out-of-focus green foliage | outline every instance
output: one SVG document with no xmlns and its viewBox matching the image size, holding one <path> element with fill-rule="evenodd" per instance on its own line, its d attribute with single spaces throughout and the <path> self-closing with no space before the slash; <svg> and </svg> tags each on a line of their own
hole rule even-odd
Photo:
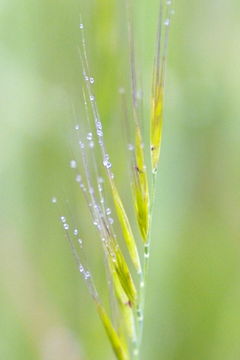
<svg viewBox="0 0 240 360">
<path fill-rule="evenodd" d="M 74 198 L 71 204 L 88 247 L 93 250 L 89 260 L 99 286 L 102 272 L 94 232 L 90 225 L 88 212 L 76 195 L 72 174 L 68 166 L 70 139 L 67 135 L 73 123 L 72 102 L 77 107 L 81 92 L 80 81 L 81 75 L 78 51 L 80 11 L 84 17 L 91 69 L 96 80 L 97 99 L 105 128 L 105 137 L 123 199 L 130 212 L 132 207 L 129 184 L 126 180 L 127 167 L 121 132 L 121 103 L 117 88 L 128 85 L 126 19 L 121 1 L 112 0 L 100 1 L 34 1 L 1 0 L 0 5 L 0 94 L 1 147 L 0 206 L 1 243 L 0 251 L 0 360 L 49 360 L 112 359 L 113 355 L 88 293 L 76 269 L 71 252 L 58 222 L 56 213 L 50 201 L 52 195 L 61 193 L 62 198 Z M 154 360 L 236 360 L 240 358 L 240 297 L 239 244 L 240 224 L 239 220 L 240 206 L 239 185 L 240 181 L 239 102 L 239 57 L 240 1 L 182 1 L 176 2 L 170 40 L 165 101 L 165 117 L 153 235 L 153 243 L 144 338 L 144 358 Z M 136 10 L 136 40 L 138 51 L 138 67 L 144 86 L 146 124 L 149 120 L 150 88 L 157 16 L 158 1 L 138 0 Z"/>
</svg>

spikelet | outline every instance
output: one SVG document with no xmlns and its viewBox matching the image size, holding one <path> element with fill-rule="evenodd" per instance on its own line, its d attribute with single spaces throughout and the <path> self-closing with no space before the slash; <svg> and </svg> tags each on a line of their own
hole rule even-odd
<svg viewBox="0 0 240 360">
<path fill-rule="evenodd" d="M 113 280 L 114 285 L 117 293 L 120 297 L 122 302 L 125 303 L 127 302 L 131 307 L 136 303 L 137 293 L 130 271 L 125 259 L 118 245 L 113 245 L 113 241 L 112 241 L 105 245 L 108 253 L 109 263 L 109 267 L 112 274 Z M 121 285 L 121 289 L 120 286 L 118 286 Z"/>
<path fill-rule="evenodd" d="M 109 178 L 114 202 L 119 221 L 120 222 L 124 238 L 131 258 L 133 263 L 136 269 L 140 274 L 141 270 L 141 265 L 137 248 L 136 242 L 132 231 L 131 226 L 126 213 L 119 194 L 114 181 L 110 175 Z"/>
<path fill-rule="evenodd" d="M 135 206 L 139 228 L 142 236 L 143 241 L 146 242 L 147 240 L 149 228 L 149 198 L 148 181 L 144 159 L 143 145 L 141 131 L 139 126 L 136 126 L 136 130 L 135 153 L 135 163 L 133 171 L 133 191 Z"/>
<path fill-rule="evenodd" d="M 166 60 L 168 40 L 170 20 L 171 11 L 168 5 L 166 12 L 165 10 L 166 18 L 163 23 L 163 14 L 164 10 L 161 4 L 160 10 L 158 30 L 157 39 L 157 44 L 156 51 L 154 68 L 153 72 L 152 95 L 152 107 L 151 111 L 150 134 L 150 144 L 151 156 L 152 172 L 156 174 L 157 170 L 159 161 L 162 138 L 163 123 L 164 97 L 164 90 L 165 74 Z M 163 40 L 163 45 L 162 42 L 162 37 L 164 37 Z"/>
<path fill-rule="evenodd" d="M 134 317 L 134 315 L 133 304 L 131 304 L 122 286 L 117 273 L 112 264 L 110 264 L 111 268 L 111 270 L 115 292 L 119 305 L 122 317 L 121 322 L 123 325 L 123 327 L 130 339 L 135 340 L 136 336 Z"/>
<path fill-rule="evenodd" d="M 132 96 L 132 113 L 133 119 L 135 123 L 135 129 L 136 133 L 135 138 L 135 156 L 133 170 L 133 182 L 132 186 L 134 203 L 136 212 L 137 220 L 144 244 L 147 240 L 149 228 L 149 199 L 148 180 L 144 157 L 143 140 L 141 130 L 139 111 L 139 102 L 137 94 L 137 81 L 136 72 L 135 49 L 133 30 L 132 3 L 129 1 L 127 1 L 128 21 L 128 32 L 129 40 L 130 60 L 131 78 Z"/>
<path fill-rule="evenodd" d="M 117 332 L 114 328 L 112 323 L 104 308 L 100 303 L 96 303 L 97 311 L 105 329 L 113 349 L 118 360 L 130 360 L 130 358 L 126 347 Z"/>
</svg>

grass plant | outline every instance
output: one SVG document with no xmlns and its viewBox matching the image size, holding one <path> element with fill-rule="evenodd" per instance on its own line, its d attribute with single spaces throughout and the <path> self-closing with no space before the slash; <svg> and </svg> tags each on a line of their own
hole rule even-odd
<svg viewBox="0 0 240 360">
<path fill-rule="evenodd" d="M 164 87 L 168 38 L 172 7 L 171 1 L 161 2 L 157 32 L 156 49 L 153 71 L 151 102 L 149 118 L 149 146 L 144 146 L 144 136 L 143 131 L 142 100 L 138 95 L 138 78 L 136 70 L 133 18 L 130 1 L 127 1 L 129 52 L 129 60 L 131 76 L 131 105 L 125 107 L 125 114 L 134 127 L 134 133 L 129 150 L 129 165 L 131 169 L 131 178 L 132 190 L 130 190 L 134 205 L 139 232 L 135 231 L 117 185 L 112 164 L 105 144 L 103 127 L 94 91 L 94 79 L 91 74 L 87 55 L 84 24 L 80 22 L 81 42 L 79 50 L 83 79 L 82 94 L 83 122 L 74 124 L 74 130 L 78 147 L 78 154 L 76 158 L 70 161 L 70 166 L 75 172 L 75 179 L 80 189 L 88 207 L 91 220 L 96 229 L 102 250 L 102 259 L 106 272 L 106 281 L 109 291 L 109 305 L 104 303 L 94 281 L 94 274 L 90 271 L 84 244 L 79 235 L 79 230 L 69 217 L 60 214 L 60 219 L 75 258 L 80 273 L 96 306 L 97 312 L 105 329 L 117 360 L 140 359 L 144 320 L 144 309 L 148 268 L 150 256 L 150 247 L 152 239 L 151 231 L 155 197 L 156 184 L 162 136 L 163 121 Z M 111 193 L 111 200 L 115 210 L 109 208 L 106 193 Z M 120 234 L 115 228 L 114 218 L 118 220 L 121 230 Z M 57 202 L 57 198 L 52 198 L 53 203 Z M 127 95 L 122 91 L 123 98 Z M 142 241 L 137 241 L 140 236 Z"/>
</svg>

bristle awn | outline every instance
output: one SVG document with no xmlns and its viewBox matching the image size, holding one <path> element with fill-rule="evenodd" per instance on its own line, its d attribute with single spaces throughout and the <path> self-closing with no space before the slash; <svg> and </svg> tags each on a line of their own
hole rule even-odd
<svg viewBox="0 0 240 360">
<path fill-rule="evenodd" d="M 163 18 L 163 6 L 161 1 L 157 36 L 157 42 L 154 68 L 153 71 L 152 101 L 151 121 L 150 132 L 150 144 L 151 156 L 152 172 L 154 176 L 157 172 L 158 166 L 162 139 L 163 117 L 163 111 L 164 93 L 166 62 L 168 42 L 170 22 L 171 12 L 170 7 L 171 3 L 167 1 L 166 3 L 167 7 L 166 14 L 166 19 Z M 163 37 L 163 45 L 161 48 L 162 39 Z"/>
<path fill-rule="evenodd" d="M 132 184 L 133 192 L 133 196 L 139 229 L 141 233 L 144 244 L 147 239 L 148 234 L 149 222 L 149 199 L 148 180 L 147 173 L 144 156 L 144 148 L 142 132 L 141 127 L 141 122 L 139 118 L 139 106 L 137 96 L 136 62 L 135 59 L 135 48 L 133 32 L 133 28 L 132 11 L 131 7 L 130 0 L 127 0 L 126 3 L 127 7 L 128 21 L 128 34 L 129 40 L 130 62 L 131 75 L 132 97 L 132 112 L 133 118 L 135 125 L 135 147 L 134 151 L 135 155 L 135 160 L 134 165 L 132 169 L 133 174 L 132 175 L 133 179 Z"/>
<path fill-rule="evenodd" d="M 92 110 L 95 123 L 96 133 L 98 138 L 98 142 L 101 149 L 104 167 L 105 167 L 110 184 L 112 192 L 114 203 L 118 217 L 122 230 L 124 239 L 133 263 L 140 274 L 141 271 L 141 266 L 138 252 L 135 239 L 132 231 L 130 223 L 115 183 L 114 179 L 114 175 L 110 169 L 112 165 L 110 161 L 109 156 L 106 151 L 103 136 L 103 128 L 93 92 L 88 81 L 86 83 L 86 87 Z M 83 57 L 81 53 L 80 54 L 81 60 L 84 71 L 85 74 L 87 72 L 84 70 L 88 68 L 88 64 L 84 36 L 82 36 L 83 40 L 82 39 Z"/>
</svg>

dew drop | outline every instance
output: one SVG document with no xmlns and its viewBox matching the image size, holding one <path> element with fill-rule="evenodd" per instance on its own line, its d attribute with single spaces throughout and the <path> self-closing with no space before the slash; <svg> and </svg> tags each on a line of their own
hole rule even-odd
<svg viewBox="0 0 240 360">
<path fill-rule="evenodd" d="M 61 216 L 61 218 L 60 218 L 63 224 L 64 223 L 66 222 L 66 217 L 65 216 Z"/>
<path fill-rule="evenodd" d="M 63 226 L 65 230 L 68 230 L 69 229 L 69 225 L 66 223 L 65 222 Z"/>
<path fill-rule="evenodd" d="M 113 218 L 109 217 L 108 219 L 111 226 L 114 222 Z"/>
<path fill-rule="evenodd" d="M 95 81 L 93 77 L 90 77 L 90 83 L 93 84 L 94 84 Z"/>
<path fill-rule="evenodd" d="M 93 137 L 93 134 L 90 132 L 88 133 L 86 139 L 87 137 L 87 140 L 91 141 Z"/>
<path fill-rule="evenodd" d="M 133 151 L 134 150 L 134 146 L 132 144 L 128 144 L 128 149 L 129 151 Z"/>
<path fill-rule="evenodd" d="M 89 144 L 89 146 L 91 149 L 94 148 L 94 141 L 90 141 Z"/>
<path fill-rule="evenodd" d="M 74 229 L 73 233 L 76 237 L 78 234 L 78 229 Z"/>
<path fill-rule="evenodd" d="M 83 243 L 82 239 L 79 238 L 78 241 L 78 242 L 81 247 Z"/>
<path fill-rule="evenodd" d="M 103 130 L 102 129 L 102 125 L 101 121 L 97 121 L 96 124 L 97 129 Z"/>
<path fill-rule="evenodd" d="M 81 175 L 79 174 L 78 174 L 75 179 L 76 181 L 76 182 L 80 183 L 82 179 Z"/>
<path fill-rule="evenodd" d="M 75 125 L 75 130 L 78 131 L 80 129 L 80 125 L 78 124 Z"/>
<path fill-rule="evenodd" d="M 171 19 L 167 18 L 164 23 L 165 26 L 169 26 L 170 24 L 170 20 Z"/>
<path fill-rule="evenodd" d="M 83 265 L 80 265 L 79 268 L 80 273 L 83 273 L 84 272 L 84 268 Z"/>
<path fill-rule="evenodd" d="M 91 276 L 90 272 L 88 271 L 86 271 L 84 275 L 85 280 L 89 279 Z"/>
<path fill-rule="evenodd" d="M 80 148 L 83 149 L 85 148 L 85 146 L 83 142 L 81 141 L 79 141 Z"/>
<path fill-rule="evenodd" d="M 56 197 L 52 197 L 51 201 L 53 204 L 57 203 L 57 198 Z"/>
<path fill-rule="evenodd" d="M 77 163 L 76 160 L 71 160 L 70 163 L 70 167 L 74 169 L 77 167 Z"/>
<path fill-rule="evenodd" d="M 91 97 L 89 97 L 91 102 L 93 102 L 95 99 L 96 98 L 92 95 L 89 96 Z"/>
<path fill-rule="evenodd" d="M 102 130 L 97 129 L 97 134 L 100 138 L 101 136 L 102 138 L 103 134 Z"/>
<path fill-rule="evenodd" d="M 111 214 L 111 210 L 112 209 L 108 208 L 106 210 L 106 215 L 110 215 Z"/>
<path fill-rule="evenodd" d="M 109 160 L 105 160 L 104 159 L 103 164 L 107 169 L 110 169 L 112 165 L 110 161 L 109 163 Z"/>
<path fill-rule="evenodd" d="M 79 27 L 81 30 L 84 29 L 84 25 L 81 23 L 79 26 Z"/>
</svg>

